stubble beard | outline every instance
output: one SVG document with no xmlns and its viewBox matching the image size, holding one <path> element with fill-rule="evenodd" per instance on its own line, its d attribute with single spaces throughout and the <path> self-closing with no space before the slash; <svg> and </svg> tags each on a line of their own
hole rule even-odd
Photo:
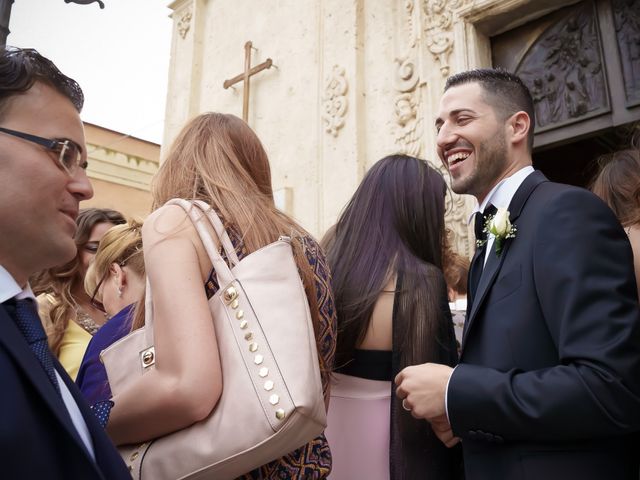
<svg viewBox="0 0 640 480">
<path fill-rule="evenodd" d="M 468 194 L 478 197 L 479 195 L 486 194 L 505 169 L 507 164 L 507 153 L 505 137 L 501 132 L 497 132 L 495 136 L 489 138 L 482 142 L 474 152 L 476 164 L 473 170 L 468 176 L 457 179 L 452 179 L 451 189 L 458 194 Z"/>
</svg>

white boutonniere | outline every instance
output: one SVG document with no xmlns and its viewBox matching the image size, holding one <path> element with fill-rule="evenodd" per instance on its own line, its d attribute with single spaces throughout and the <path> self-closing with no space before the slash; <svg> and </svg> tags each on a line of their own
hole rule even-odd
<svg viewBox="0 0 640 480">
<path fill-rule="evenodd" d="M 484 232 L 487 234 L 491 233 L 494 237 L 496 255 L 500 256 L 506 239 L 515 238 L 517 230 L 516 226 L 511 224 L 509 219 L 510 213 L 507 208 L 498 208 L 496 214 L 487 217 L 484 227 Z M 479 247 L 485 244 L 487 240 L 477 242 Z"/>
</svg>

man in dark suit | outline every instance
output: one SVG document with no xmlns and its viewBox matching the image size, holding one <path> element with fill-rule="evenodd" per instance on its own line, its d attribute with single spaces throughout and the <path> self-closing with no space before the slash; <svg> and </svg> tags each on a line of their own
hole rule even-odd
<svg viewBox="0 0 640 480">
<path fill-rule="evenodd" d="M 83 128 L 79 115 L 84 96 L 77 83 L 60 72 L 54 64 L 33 50 L 1 49 L 0 54 L 0 384 L 2 391 L 0 395 L 0 476 L 4 479 L 131 479 L 128 471 L 118 453 L 81 397 L 79 391 L 48 349 L 45 335 L 37 315 L 35 300 L 28 284 L 28 277 L 35 272 L 71 260 L 76 254 L 74 238 L 79 201 L 92 197 L 93 191 L 85 172 L 87 156 Z"/>
<path fill-rule="evenodd" d="M 640 318 L 631 249 L 626 235 L 611 211 L 587 190 L 550 182 L 532 167 L 534 111 L 530 93 L 519 78 L 504 71 L 487 69 L 461 73 L 448 79 L 436 122 L 438 154 L 450 173 L 454 192 L 475 195 L 479 204 L 476 215 L 480 245 L 473 260 L 469 278 L 470 297 L 459 365 L 454 369 L 436 363 L 408 367 L 396 377 L 398 395 L 414 416 L 429 420 L 442 441 L 451 446 L 462 439 L 467 480 L 526 479 L 638 479 L 637 432 L 640 428 Z"/>
</svg>

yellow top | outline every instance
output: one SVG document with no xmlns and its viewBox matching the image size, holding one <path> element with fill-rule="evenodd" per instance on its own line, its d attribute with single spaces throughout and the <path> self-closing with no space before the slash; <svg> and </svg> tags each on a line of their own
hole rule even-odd
<svg viewBox="0 0 640 480">
<path fill-rule="evenodd" d="M 88 345 L 92 337 L 86 330 L 73 321 L 69 321 L 68 327 L 66 329 L 61 342 L 59 355 L 58 359 L 69 375 L 75 382 L 80 365 Z"/>
</svg>

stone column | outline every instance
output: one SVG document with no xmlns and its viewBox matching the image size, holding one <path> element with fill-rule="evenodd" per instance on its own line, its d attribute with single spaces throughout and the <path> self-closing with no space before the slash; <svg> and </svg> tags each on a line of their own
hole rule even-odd
<svg viewBox="0 0 640 480">
<path fill-rule="evenodd" d="M 204 0 L 176 0 L 168 6 L 172 9 L 173 29 L 171 51 L 171 69 L 169 75 L 167 100 L 166 105 L 166 116 L 162 150 L 167 149 L 184 124 L 192 117 L 200 113 L 199 109 L 202 71 L 203 27 L 205 16 Z"/>
</svg>

